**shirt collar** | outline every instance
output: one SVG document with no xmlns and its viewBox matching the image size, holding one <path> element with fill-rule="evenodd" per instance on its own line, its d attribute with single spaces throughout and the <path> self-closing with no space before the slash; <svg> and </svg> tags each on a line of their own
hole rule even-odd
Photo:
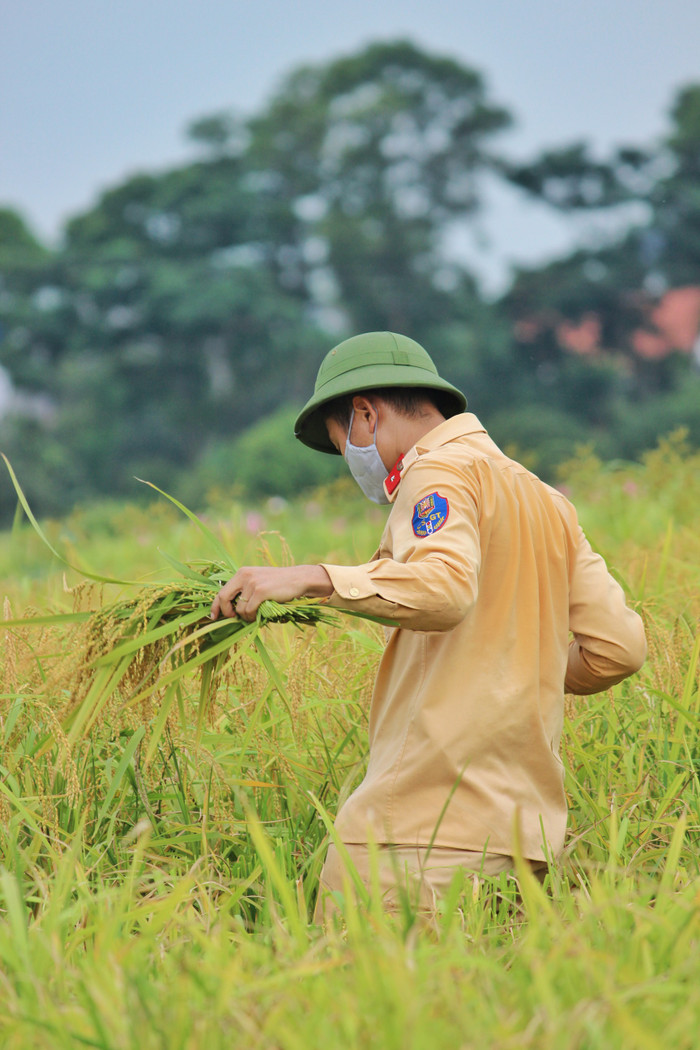
<svg viewBox="0 0 700 1050">
<path fill-rule="evenodd" d="M 400 468 L 401 475 L 423 454 L 436 449 L 458 438 L 478 433 L 486 433 L 485 428 L 473 413 L 461 413 L 445 420 L 425 434 L 404 456 Z M 385 491 L 390 502 L 394 502 L 400 485 L 394 481 L 397 464 L 384 482 Z"/>
</svg>

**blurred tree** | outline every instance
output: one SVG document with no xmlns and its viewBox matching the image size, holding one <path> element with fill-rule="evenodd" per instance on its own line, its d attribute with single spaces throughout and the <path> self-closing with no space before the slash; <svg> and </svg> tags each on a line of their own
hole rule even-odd
<svg viewBox="0 0 700 1050">
<path fill-rule="evenodd" d="M 615 430 L 626 416 L 620 407 L 623 400 L 645 406 L 651 398 L 670 395 L 690 382 L 693 387 L 692 318 L 679 325 L 679 311 L 693 311 L 693 289 L 700 286 L 700 85 L 689 85 L 679 92 L 671 109 L 671 129 L 658 146 L 647 150 L 628 147 L 617 150 L 608 162 L 596 162 L 583 144 L 547 152 L 530 164 L 503 168 L 510 179 L 527 191 L 565 212 L 636 207 L 636 221 L 624 233 L 538 268 L 520 271 L 500 306 L 510 318 L 522 356 L 543 379 L 542 390 L 545 401 L 547 381 L 563 406 L 570 400 L 572 411 Z M 689 287 L 688 292 L 667 297 L 669 290 Z M 652 428 L 637 427 L 635 433 L 650 436 Z"/>
<path fill-rule="evenodd" d="M 636 228 L 616 246 L 618 267 L 623 259 L 630 268 L 630 277 L 653 277 L 657 287 L 696 283 L 700 278 L 700 83 L 687 85 L 678 91 L 670 110 L 671 128 L 658 146 L 647 149 L 629 146 L 616 150 L 609 161 L 596 161 L 584 143 L 545 152 L 532 163 L 517 165 L 501 162 L 501 171 L 515 184 L 561 211 L 607 209 L 636 202 L 646 207 L 646 220 L 636 223 Z"/>
<path fill-rule="evenodd" d="M 17 255 L 23 254 L 25 258 L 42 258 L 47 254 L 45 249 L 31 231 L 23 217 L 13 209 L 5 208 L 0 208 L 0 250 L 5 258 L 5 254 L 8 250 Z"/>
<path fill-rule="evenodd" d="M 589 428 L 569 412 L 556 407 L 532 403 L 517 404 L 513 409 L 495 413 L 489 422 L 489 431 L 506 453 L 518 459 L 544 479 L 551 482 L 556 478 L 556 466 L 573 457 L 578 447 L 589 442 L 593 436 Z"/>
<path fill-rule="evenodd" d="M 280 288 L 258 250 L 267 200 L 245 188 L 240 160 L 235 156 L 222 156 L 159 176 L 137 176 L 103 196 L 97 206 L 68 225 L 62 250 L 53 257 L 32 254 L 30 271 L 19 266 L 17 254 L 5 262 L 10 286 L 21 285 L 23 293 L 6 294 L 0 305 L 0 317 L 9 331 L 0 351 L 0 359 L 21 391 L 40 390 L 54 408 L 44 426 L 46 440 L 68 449 L 78 465 L 75 484 L 82 491 L 132 492 L 134 472 L 164 483 L 195 460 L 211 433 L 234 434 L 285 398 L 306 395 L 308 376 L 298 364 L 298 346 L 321 349 L 319 333 L 305 321 L 303 304 Z M 24 424 L 10 417 L 0 427 L 4 445 L 18 447 Z M 67 506 L 76 497 L 73 485 L 65 490 Z"/>
<path fill-rule="evenodd" d="M 323 309 L 340 307 L 348 330 L 394 329 L 422 338 L 425 331 L 457 316 L 464 318 L 477 298 L 474 282 L 463 266 L 447 258 L 444 239 L 453 225 L 477 211 L 480 200 L 480 176 L 494 165 L 487 146 L 495 134 L 510 125 L 510 114 L 489 100 L 480 74 L 449 59 L 432 56 L 406 42 L 375 44 L 356 54 L 324 65 L 302 68 L 289 76 L 264 112 L 250 123 L 250 160 L 260 185 L 273 187 L 279 198 L 289 202 L 298 221 L 291 241 L 279 241 L 280 282 Z"/>
<path fill-rule="evenodd" d="M 686 433 L 688 443 L 695 448 L 700 447 L 700 376 L 691 376 L 676 389 L 647 401 L 641 411 L 639 404 L 627 401 L 618 403 L 614 424 L 615 454 L 617 458 L 630 459 L 639 458 L 644 451 L 654 447 L 659 439 L 681 429 Z"/>
<path fill-rule="evenodd" d="M 43 366 L 50 360 L 53 347 L 52 325 L 47 315 L 57 306 L 61 295 L 52 283 L 54 257 L 36 238 L 22 217 L 13 210 L 0 207 L 0 365 L 6 369 L 14 381 L 29 389 L 43 389 Z M 38 332 L 34 354 L 30 349 L 32 327 Z"/>
<path fill-rule="evenodd" d="M 645 253 L 647 265 L 660 276 L 667 286 L 700 283 L 700 83 L 687 86 L 678 93 L 671 111 L 673 126 L 663 145 L 661 156 L 649 155 L 647 167 L 658 174 L 649 195 L 652 216 L 648 228 L 642 231 L 639 243 L 640 252 Z"/>
<path fill-rule="evenodd" d="M 332 481 L 347 474 L 347 468 L 341 457 L 321 454 L 305 447 L 291 438 L 298 409 L 286 405 L 256 422 L 237 438 L 210 442 L 200 459 L 197 469 L 187 487 L 187 497 L 194 503 L 202 502 L 208 494 L 236 487 L 255 497 L 279 496 L 293 498 L 303 491 Z"/>
</svg>

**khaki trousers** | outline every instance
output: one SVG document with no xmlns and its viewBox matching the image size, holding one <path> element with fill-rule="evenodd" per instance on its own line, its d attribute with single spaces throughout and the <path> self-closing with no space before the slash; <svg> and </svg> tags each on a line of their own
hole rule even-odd
<svg viewBox="0 0 700 1050">
<path fill-rule="evenodd" d="M 371 893 L 373 885 L 378 885 L 384 909 L 396 913 L 407 898 L 421 913 L 434 912 L 440 897 L 445 895 L 457 871 L 462 871 L 467 877 L 496 876 L 503 872 L 514 872 L 515 865 L 512 856 L 435 847 L 378 846 L 371 848 L 365 844 L 345 844 L 346 849 L 362 883 Z M 352 879 L 335 845 L 330 844 L 321 874 L 318 899 L 315 910 L 314 921 L 320 924 L 340 909 L 331 894 L 354 892 Z M 545 863 L 529 862 L 534 873 L 540 878 L 547 872 Z"/>
</svg>

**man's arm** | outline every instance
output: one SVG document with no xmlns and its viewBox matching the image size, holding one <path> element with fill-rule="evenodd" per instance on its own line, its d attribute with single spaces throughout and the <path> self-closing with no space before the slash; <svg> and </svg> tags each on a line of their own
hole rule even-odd
<svg viewBox="0 0 700 1050">
<path fill-rule="evenodd" d="M 221 615 L 230 619 L 237 615 L 249 622 L 254 620 L 260 605 L 266 599 L 285 602 L 301 597 L 328 597 L 333 591 L 333 586 L 326 570 L 321 565 L 302 565 L 287 567 L 243 567 L 221 588 L 212 604 L 210 616 L 215 620 Z"/>
<path fill-rule="evenodd" d="M 568 692 L 586 695 L 607 689 L 637 671 L 643 665 L 646 655 L 646 642 L 642 620 L 637 613 L 627 607 L 622 589 L 609 573 L 603 559 L 592 550 L 582 531 L 579 529 L 578 544 L 572 568 L 570 598 L 570 628 L 574 636 L 569 649 L 565 686 Z"/>
</svg>

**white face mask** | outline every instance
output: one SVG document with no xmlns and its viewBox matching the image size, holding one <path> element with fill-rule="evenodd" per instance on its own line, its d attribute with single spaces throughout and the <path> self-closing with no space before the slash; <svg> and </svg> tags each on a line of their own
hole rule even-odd
<svg viewBox="0 0 700 1050">
<path fill-rule="evenodd" d="M 351 417 L 345 449 L 344 456 L 352 475 L 366 497 L 376 504 L 388 504 L 390 501 L 386 495 L 384 487 L 384 482 L 388 472 L 378 452 L 376 442 L 378 423 L 374 434 L 373 443 L 368 446 L 357 446 L 351 443 L 350 437 L 354 416 L 354 408 Z"/>
</svg>

